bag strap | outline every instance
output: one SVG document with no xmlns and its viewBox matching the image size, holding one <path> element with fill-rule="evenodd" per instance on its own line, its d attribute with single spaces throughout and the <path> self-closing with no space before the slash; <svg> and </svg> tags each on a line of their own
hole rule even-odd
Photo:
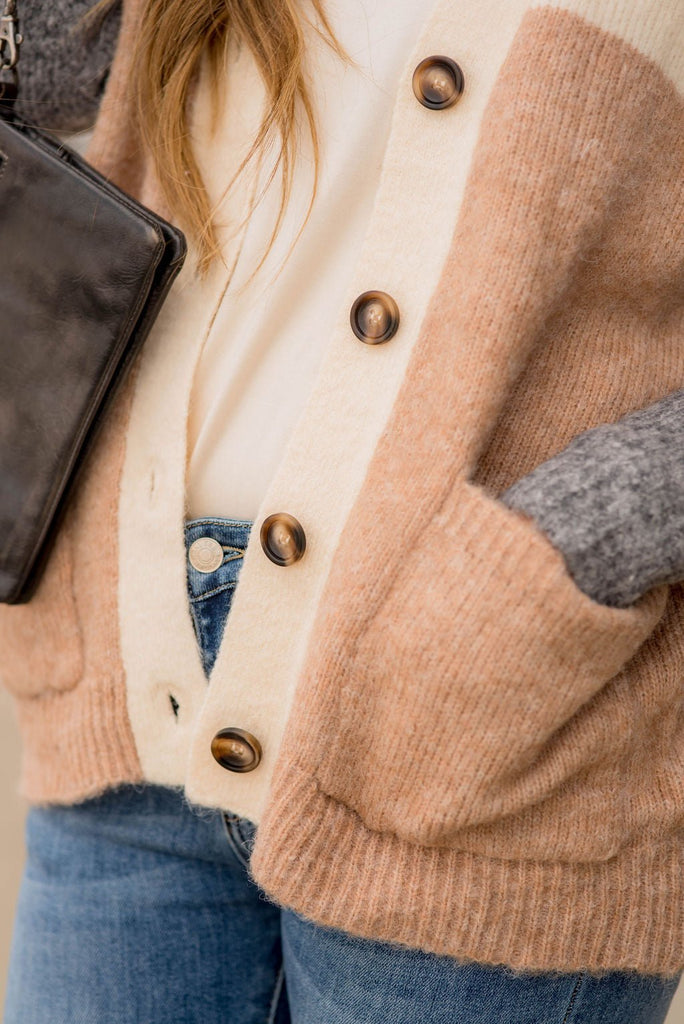
<svg viewBox="0 0 684 1024">
<path fill-rule="evenodd" d="M 19 31 L 16 0 L 4 0 L 4 9 L 0 19 L 0 72 L 5 73 L 9 71 L 9 78 L 4 73 L 0 81 L 0 101 L 5 103 L 14 101 L 18 94 L 18 80 L 17 65 L 19 58 L 19 48 L 24 39 Z"/>
</svg>

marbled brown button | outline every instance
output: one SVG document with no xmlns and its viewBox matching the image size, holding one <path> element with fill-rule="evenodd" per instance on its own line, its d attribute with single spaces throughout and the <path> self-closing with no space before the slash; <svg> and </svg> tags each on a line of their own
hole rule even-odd
<svg viewBox="0 0 684 1024">
<path fill-rule="evenodd" d="M 278 565 L 285 566 L 291 565 L 303 556 L 306 546 L 306 540 L 304 531 L 298 520 L 290 514 L 282 512 L 270 515 L 261 523 L 260 538 L 263 550 L 271 561 Z"/>
<path fill-rule="evenodd" d="M 414 70 L 412 81 L 414 94 L 421 104 L 430 109 L 443 109 L 451 106 L 459 100 L 464 90 L 464 76 L 462 70 L 458 64 L 450 58 L 445 56 L 430 56 L 421 61 Z"/>
<path fill-rule="evenodd" d="M 368 344 L 377 344 L 385 342 L 394 336 L 398 328 L 400 319 L 398 306 L 393 298 L 385 292 L 376 290 L 370 290 L 359 295 L 353 304 L 350 313 L 350 321 L 352 329 L 357 338 Z"/>
<path fill-rule="evenodd" d="M 233 727 L 220 730 L 212 740 L 211 749 L 214 758 L 225 769 L 239 773 L 252 771 L 256 768 L 262 757 L 261 745 L 254 735 L 242 729 Z"/>
</svg>

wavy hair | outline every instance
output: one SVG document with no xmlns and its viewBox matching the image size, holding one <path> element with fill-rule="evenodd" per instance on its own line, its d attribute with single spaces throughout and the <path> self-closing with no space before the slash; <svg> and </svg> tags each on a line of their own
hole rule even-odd
<svg viewBox="0 0 684 1024">
<path fill-rule="evenodd" d="M 213 99 L 219 99 L 229 43 L 234 40 L 249 47 L 265 86 L 267 101 L 261 123 L 249 151 L 226 187 L 226 192 L 259 152 L 269 146 L 274 136 L 279 137 L 280 148 L 262 195 L 282 164 L 280 207 L 269 243 L 253 274 L 261 267 L 279 231 L 291 191 L 297 145 L 296 108 L 301 103 L 310 134 L 314 153 L 314 177 L 309 206 L 293 245 L 308 221 L 318 185 L 320 158 L 319 143 L 312 97 L 306 78 L 303 3 L 309 3 L 321 23 L 313 29 L 345 63 L 354 63 L 336 38 L 324 10 L 323 0 L 212 0 L 145 0 L 131 86 L 136 94 L 138 127 L 149 152 L 168 207 L 196 244 L 200 274 L 221 254 L 210 201 L 189 139 L 188 104 L 191 87 L 203 59 L 207 59 Z M 117 0 L 100 0 L 87 16 L 95 22 Z"/>
</svg>

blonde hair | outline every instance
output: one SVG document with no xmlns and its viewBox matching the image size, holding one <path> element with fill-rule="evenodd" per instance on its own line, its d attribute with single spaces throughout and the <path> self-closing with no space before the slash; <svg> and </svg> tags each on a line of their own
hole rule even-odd
<svg viewBox="0 0 684 1024">
<path fill-rule="evenodd" d="M 192 83 L 206 55 L 214 98 L 219 96 L 228 45 L 231 39 L 249 47 L 265 86 L 267 101 L 265 112 L 252 146 L 226 187 L 226 192 L 254 157 L 269 145 L 275 133 L 281 138 L 278 155 L 264 191 L 282 164 L 280 208 L 268 245 L 253 274 L 262 266 L 279 230 L 291 191 L 297 143 L 295 113 L 298 100 L 302 104 L 311 137 L 314 157 L 314 178 L 309 206 L 293 245 L 308 221 L 318 185 L 320 154 L 313 104 L 304 69 L 304 19 L 297 0 L 145 0 L 131 84 L 137 99 L 137 115 L 141 137 L 148 148 L 168 207 L 197 246 L 199 273 L 204 273 L 220 253 L 209 197 L 189 140 L 188 99 Z M 337 40 L 323 8 L 323 0 L 301 0 L 310 3 L 321 23 L 313 28 L 343 61 L 354 63 Z M 88 15 L 96 20 L 112 5 L 113 0 L 100 0 Z"/>
</svg>

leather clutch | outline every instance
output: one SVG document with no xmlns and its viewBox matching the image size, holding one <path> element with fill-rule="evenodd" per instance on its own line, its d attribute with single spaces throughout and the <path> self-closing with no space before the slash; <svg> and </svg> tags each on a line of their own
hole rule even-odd
<svg viewBox="0 0 684 1024">
<path fill-rule="evenodd" d="M 15 118 L 8 104 L 0 118 L 0 373 L 0 602 L 26 602 L 35 590 L 76 480 L 108 407 L 148 333 L 186 255 L 184 234 L 109 182 L 76 153 L 46 133 Z"/>
</svg>

